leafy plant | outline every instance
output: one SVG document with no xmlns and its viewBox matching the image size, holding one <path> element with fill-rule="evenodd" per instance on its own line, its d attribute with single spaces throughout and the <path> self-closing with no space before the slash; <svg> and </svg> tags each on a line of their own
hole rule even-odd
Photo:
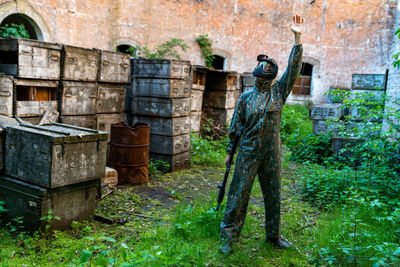
<svg viewBox="0 0 400 267">
<path fill-rule="evenodd" d="M 19 24 L 12 24 L 10 25 L 6 24 L 5 26 L 1 26 L 0 29 L 0 37 L 5 38 L 15 37 L 20 38 L 30 38 L 29 34 L 24 25 L 23 24 L 17 25 Z"/>
<path fill-rule="evenodd" d="M 5 209 L 4 205 L 5 207 L 5 202 L 4 201 L 0 201 L 0 213 L 2 213 L 7 211 L 9 210 Z"/>
<path fill-rule="evenodd" d="M 52 237 L 53 232 L 51 230 L 51 225 L 54 220 L 56 220 L 60 221 L 61 219 L 60 217 L 56 216 L 54 216 L 53 211 L 52 209 L 49 209 L 47 215 L 41 217 L 40 220 L 45 222 L 44 231 L 43 233 L 44 237 L 48 238 Z"/>
<path fill-rule="evenodd" d="M 156 47 L 154 52 L 146 47 L 137 46 L 133 46 L 127 49 L 127 52 L 133 56 L 138 58 L 157 59 L 176 59 L 181 60 L 182 58 L 176 48 L 180 48 L 184 53 L 190 47 L 182 39 L 174 38 L 171 40 L 161 44 Z"/>
<path fill-rule="evenodd" d="M 192 147 L 191 151 L 192 159 L 191 159 L 194 164 L 206 165 L 215 166 L 224 166 L 224 162 L 226 155 L 226 150 L 229 139 L 227 135 L 223 136 L 220 140 L 214 140 L 208 136 L 203 137 L 194 135 L 191 136 L 191 147 Z"/>
<path fill-rule="evenodd" d="M 203 34 L 196 38 L 197 43 L 199 44 L 200 48 L 202 51 L 202 56 L 205 60 L 205 65 L 210 68 L 213 68 L 212 63 L 215 57 L 214 57 L 212 48 L 213 44 L 212 40 L 209 38 L 208 34 Z"/>
<path fill-rule="evenodd" d="M 400 52 L 396 53 L 393 57 L 394 59 L 393 66 L 399 68 L 400 66 Z M 397 36 L 400 40 L 400 29 L 399 29 L 395 32 L 395 36 Z"/>
<path fill-rule="evenodd" d="M 158 160 L 150 159 L 149 166 L 149 175 L 152 176 L 153 176 L 159 173 L 165 173 L 169 171 L 170 169 L 170 164 L 167 162 L 160 160 Z"/>
<path fill-rule="evenodd" d="M 281 124 L 280 130 L 282 141 L 284 144 L 293 134 L 297 133 L 300 137 L 301 136 L 308 134 L 312 132 L 312 122 L 309 118 L 309 111 L 307 107 L 303 105 L 297 104 L 292 105 L 288 104 L 283 106 Z"/>
</svg>

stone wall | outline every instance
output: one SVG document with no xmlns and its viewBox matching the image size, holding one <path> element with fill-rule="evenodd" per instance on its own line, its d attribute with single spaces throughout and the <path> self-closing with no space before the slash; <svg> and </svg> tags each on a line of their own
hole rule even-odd
<svg viewBox="0 0 400 267">
<path fill-rule="evenodd" d="M 214 43 L 215 52 L 227 59 L 226 68 L 233 71 L 244 72 L 252 71 L 256 63 L 255 59 L 258 53 L 266 53 L 276 59 L 280 67 L 280 75 L 284 70 L 293 41 L 289 27 L 293 14 L 300 14 L 306 19 L 303 37 L 304 48 L 304 61 L 314 65 L 312 92 L 314 102 L 324 102 L 323 94 L 330 88 L 350 88 L 352 73 L 373 73 L 384 74 L 389 65 L 389 54 L 393 33 L 397 1 L 391 0 L 270 0 L 259 1 L 253 0 L 95 0 L 0 0 L 0 21 L 11 13 L 22 13 L 32 18 L 43 33 L 43 40 L 80 46 L 113 49 L 120 44 L 140 45 L 152 48 L 172 38 L 182 38 L 192 48 L 182 55 L 194 64 L 202 64 L 201 52 L 195 40 L 200 34 L 207 33 Z"/>
</svg>

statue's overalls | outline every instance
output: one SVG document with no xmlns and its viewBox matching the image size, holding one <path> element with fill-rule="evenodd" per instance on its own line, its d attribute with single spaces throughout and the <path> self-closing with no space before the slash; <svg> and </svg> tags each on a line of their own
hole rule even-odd
<svg viewBox="0 0 400 267">
<path fill-rule="evenodd" d="M 280 198 L 281 176 L 281 151 L 280 128 L 282 108 L 300 72 L 302 64 L 302 44 L 294 46 L 290 55 L 287 68 L 280 80 L 265 88 L 256 87 L 252 90 L 241 95 L 238 101 L 230 127 L 229 134 L 231 141 L 228 146 L 227 151 L 230 155 L 235 133 L 242 128 L 242 135 L 233 178 L 230 186 L 225 213 L 220 226 L 222 239 L 234 241 L 238 238 L 245 220 L 250 194 L 255 177 L 258 174 L 263 196 L 265 208 L 266 238 L 280 238 Z"/>
</svg>

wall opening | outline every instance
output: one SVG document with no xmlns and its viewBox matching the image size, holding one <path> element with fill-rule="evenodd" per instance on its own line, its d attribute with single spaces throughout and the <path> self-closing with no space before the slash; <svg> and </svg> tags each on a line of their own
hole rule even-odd
<svg viewBox="0 0 400 267">
<path fill-rule="evenodd" d="M 8 16 L 1 22 L 0 26 L 4 27 L 6 25 L 16 24 L 19 25 L 23 24 L 28 33 L 30 39 L 39 40 L 43 40 L 43 36 L 42 32 L 37 24 L 29 17 L 23 14 L 17 13 Z"/>
<path fill-rule="evenodd" d="M 212 62 L 212 67 L 215 69 L 220 70 L 224 70 L 225 64 L 225 58 L 221 56 L 217 55 L 213 55 L 214 57 L 214 58 Z"/>
<path fill-rule="evenodd" d="M 120 44 L 122 45 L 118 45 L 116 49 L 117 51 L 118 52 L 126 54 L 131 55 L 132 52 L 129 50 L 134 47 L 133 46 L 124 44 Z"/>
<path fill-rule="evenodd" d="M 300 74 L 300 75 L 296 80 L 292 93 L 295 95 L 311 95 L 311 90 L 312 78 L 313 70 L 314 66 L 308 63 L 302 63 L 302 68 Z"/>
</svg>

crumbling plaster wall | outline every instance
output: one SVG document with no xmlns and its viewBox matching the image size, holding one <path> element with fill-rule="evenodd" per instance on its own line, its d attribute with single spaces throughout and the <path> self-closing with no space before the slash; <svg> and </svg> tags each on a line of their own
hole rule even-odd
<svg viewBox="0 0 400 267">
<path fill-rule="evenodd" d="M 0 19 L 3 15 L 4 6 L 11 3 L 18 5 L 27 4 L 40 15 L 48 29 L 48 35 L 46 40 L 87 47 L 95 47 L 103 49 L 114 49 L 119 43 L 136 44 L 151 48 L 172 38 L 183 38 L 191 48 L 183 56 L 194 64 L 202 64 L 201 52 L 195 40 L 200 34 L 207 33 L 213 41 L 217 53 L 227 57 L 226 69 L 242 72 L 252 71 L 257 54 L 266 53 L 274 57 L 280 65 L 280 75 L 286 66 L 287 58 L 293 43 L 293 37 L 289 27 L 293 14 L 301 14 L 305 20 L 303 39 L 305 60 L 316 62 L 318 70 L 314 74 L 312 98 L 314 102 L 324 101 L 323 94 L 330 88 L 351 88 L 351 73 L 384 73 L 389 67 L 389 56 L 394 27 L 397 0 L 263 0 L 99 0 L 0 0 Z"/>
</svg>

